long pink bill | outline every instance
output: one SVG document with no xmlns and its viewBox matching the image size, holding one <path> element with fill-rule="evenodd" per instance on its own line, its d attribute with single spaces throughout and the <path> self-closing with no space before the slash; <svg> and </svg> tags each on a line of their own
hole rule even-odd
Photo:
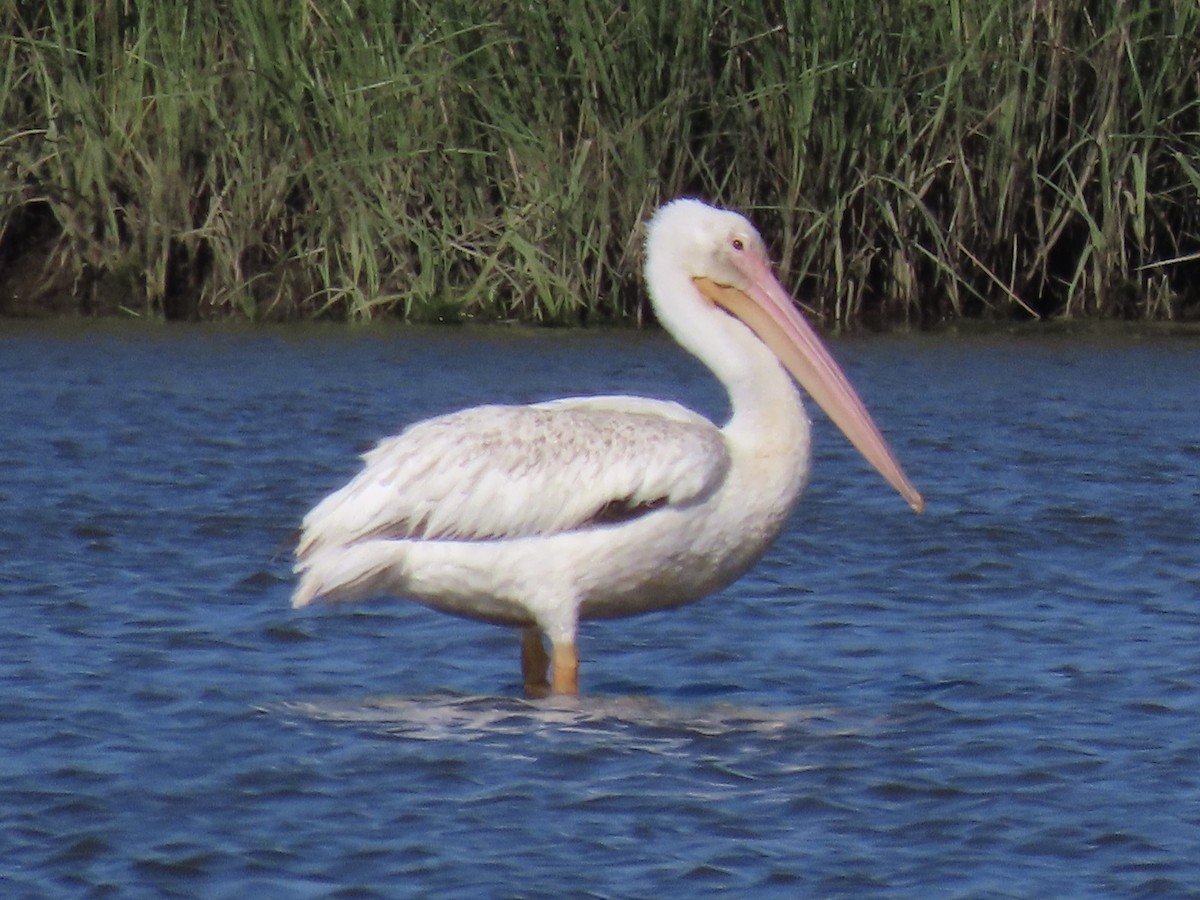
<svg viewBox="0 0 1200 900">
<path fill-rule="evenodd" d="M 698 288 L 711 300 L 742 320 L 778 357 L 791 374 L 860 452 L 904 498 L 917 513 L 924 511 L 924 499 L 904 473 L 856 392 L 817 334 L 796 309 L 791 298 L 776 279 L 765 259 L 746 253 L 737 259 L 737 265 L 750 284 L 745 289 L 722 285 L 706 278 L 695 279 Z"/>
</svg>

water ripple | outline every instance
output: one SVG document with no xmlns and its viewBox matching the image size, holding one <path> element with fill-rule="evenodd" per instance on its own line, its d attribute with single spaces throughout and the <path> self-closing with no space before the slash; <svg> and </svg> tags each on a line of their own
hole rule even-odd
<svg viewBox="0 0 1200 900">
<path fill-rule="evenodd" d="M 501 735 L 524 735 L 537 730 L 584 734 L 600 739 L 644 739 L 648 735 L 668 741 L 739 734 L 764 739 L 774 738 L 799 725 L 828 720 L 828 710 L 779 712 L 720 703 L 692 708 L 671 706 L 649 697 L 606 697 L 592 696 L 531 700 L 445 695 L 433 695 L 415 698 L 385 697 L 356 702 L 288 702 L 282 709 L 323 721 L 372 725 L 386 734 L 420 740 L 479 740 Z"/>
<path fill-rule="evenodd" d="M 844 339 L 835 346 L 930 504 L 926 516 L 912 517 L 818 415 L 814 481 L 794 521 L 748 578 L 697 605 L 635 620 L 589 624 L 582 637 L 585 697 L 569 701 L 522 700 L 514 636 L 396 602 L 299 612 L 288 608 L 290 536 L 306 507 L 352 472 L 356 450 L 410 420 L 472 402 L 537 399 L 557 393 L 626 391 L 667 396 L 719 416 L 725 401 L 705 374 L 661 336 L 511 332 L 171 329 L 0 323 L 0 419 L 4 420 L 0 576 L 0 880 L 10 896 L 660 896 L 677 893 L 782 896 L 1183 896 L 1200 883 L 1200 588 L 1195 549 L 1200 520 L 1195 401 L 1200 392 L 1200 345 L 1167 337 L 1016 335 Z"/>
</svg>

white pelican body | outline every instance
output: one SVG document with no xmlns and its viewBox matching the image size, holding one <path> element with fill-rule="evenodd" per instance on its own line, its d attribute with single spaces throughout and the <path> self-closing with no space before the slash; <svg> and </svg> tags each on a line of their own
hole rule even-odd
<svg viewBox="0 0 1200 900">
<path fill-rule="evenodd" d="M 681 344 L 709 366 L 730 393 L 732 416 L 723 429 L 676 403 L 623 396 L 565 399 L 527 406 L 483 406 L 417 423 L 367 453 L 361 474 L 306 515 L 298 551 L 297 608 L 320 598 L 342 600 L 385 594 L 404 596 L 449 613 L 523 628 L 523 668 L 528 692 L 577 692 L 576 634 L 579 620 L 630 615 L 685 604 L 733 581 L 757 559 L 780 531 L 806 483 L 810 461 L 809 423 L 791 376 L 798 378 L 862 452 L 918 511 L 924 502 L 897 465 L 848 382 L 771 274 L 762 240 L 745 218 L 689 199 L 665 205 L 649 224 L 646 275 L 659 321 Z M 549 636 L 553 655 L 553 681 L 541 636 Z"/>
</svg>

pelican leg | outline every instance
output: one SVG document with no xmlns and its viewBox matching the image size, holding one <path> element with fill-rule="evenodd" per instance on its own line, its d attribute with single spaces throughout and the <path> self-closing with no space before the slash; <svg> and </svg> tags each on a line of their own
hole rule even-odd
<svg viewBox="0 0 1200 900">
<path fill-rule="evenodd" d="M 526 696 L 534 698 L 543 697 L 550 693 L 551 688 L 548 677 L 551 660 L 545 649 L 539 628 L 534 627 L 521 629 L 521 664 Z"/>
<path fill-rule="evenodd" d="M 553 694 L 578 695 L 578 680 L 579 662 L 576 645 L 573 641 L 567 643 L 552 643 L 553 662 L 551 688 Z"/>
</svg>

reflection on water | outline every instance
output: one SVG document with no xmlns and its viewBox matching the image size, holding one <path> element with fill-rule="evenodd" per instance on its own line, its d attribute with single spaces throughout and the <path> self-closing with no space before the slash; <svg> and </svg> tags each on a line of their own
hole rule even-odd
<svg viewBox="0 0 1200 900">
<path fill-rule="evenodd" d="M 647 895 L 687 892 L 803 896 L 1071 896 L 1182 895 L 1200 883 L 1200 585 L 1196 549 L 1200 526 L 1200 341 L 1162 333 L 919 335 L 836 340 L 838 354 L 930 506 L 916 517 L 820 417 L 812 486 L 782 537 L 746 579 L 708 599 L 672 612 L 584 626 L 582 699 L 523 701 L 513 634 L 396 601 L 292 611 L 289 545 L 302 513 L 356 469 L 355 453 L 412 420 L 472 403 L 619 391 L 667 397 L 720 417 L 725 401 L 709 377 L 661 335 L 514 331 L 176 328 L 0 323 L 0 604 L 0 879 L 8 896 Z"/>
<path fill-rule="evenodd" d="M 770 710 L 720 703 L 692 707 L 672 705 L 651 697 L 553 697 L 537 700 L 446 695 L 409 698 L 385 697 L 356 702 L 289 702 L 282 709 L 318 720 L 370 726 L 386 734 L 420 740 L 477 740 L 499 735 L 527 734 L 538 730 L 575 731 L 615 739 L 645 740 L 646 735 L 663 742 L 694 736 L 712 737 L 739 733 L 769 739 L 801 724 L 828 723 L 828 710 Z"/>
</svg>

